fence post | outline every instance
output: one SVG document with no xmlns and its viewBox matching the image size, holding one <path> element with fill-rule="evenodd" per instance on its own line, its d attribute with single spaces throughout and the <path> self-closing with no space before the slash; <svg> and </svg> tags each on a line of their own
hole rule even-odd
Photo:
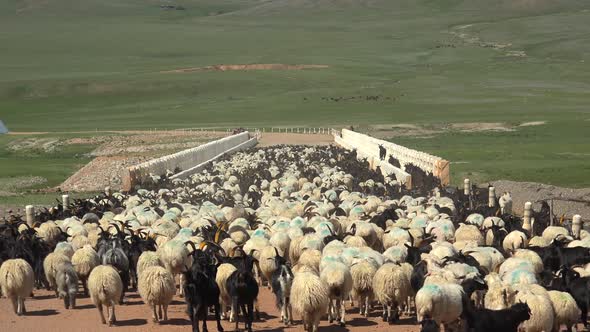
<svg viewBox="0 0 590 332">
<path fill-rule="evenodd" d="M 63 197 L 62 198 L 63 210 L 65 211 L 69 210 L 70 201 L 69 199 L 69 195 L 65 194 L 61 196 Z"/>
<path fill-rule="evenodd" d="M 468 196 L 470 193 L 471 188 L 470 184 L 470 180 L 467 178 L 465 179 L 464 180 L 464 195 Z"/>
<path fill-rule="evenodd" d="M 34 205 L 28 205 L 25 207 L 26 219 L 26 223 L 31 227 L 33 226 L 35 219 Z"/>
<path fill-rule="evenodd" d="M 495 187 L 490 187 L 489 190 L 488 206 L 493 208 L 494 206 L 495 208 L 496 202 Z"/>
<path fill-rule="evenodd" d="M 572 235 L 573 235 L 575 239 L 579 239 L 582 226 L 581 215 L 575 215 L 573 216 L 572 227 Z"/>
<path fill-rule="evenodd" d="M 531 229 L 531 225 L 532 203 L 530 202 L 526 202 L 524 207 L 523 220 L 523 229 L 530 231 Z"/>
</svg>

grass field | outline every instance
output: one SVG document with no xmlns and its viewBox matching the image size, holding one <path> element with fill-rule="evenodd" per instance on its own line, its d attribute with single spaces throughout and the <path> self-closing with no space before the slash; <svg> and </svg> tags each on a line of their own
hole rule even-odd
<svg viewBox="0 0 590 332">
<path fill-rule="evenodd" d="M 590 123 L 590 77 L 587 70 L 590 59 L 590 3 L 586 0 L 205 0 L 154 1 L 150 0 L 8 0 L 0 2 L 0 74 L 0 117 L 12 131 L 78 131 L 217 126 L 260 126 L 293 125 L 324 126 L 410 123 L 428 126 L 465 122 L 500 122 L 515 124 L 532 121 L 546 121 L 546 125 L 508 132 L 480 133 L 446 132 L 430 138 L 394 138 L 398 142 L 429 151 L 450 160 L 462 162 L 452 166 L 454 180 L 471 171 L 481 181 L 499 178 L 536 181 L 576 187 L 590 186 L 590 146 L 587 142 Z M 33 164 L 1 151 L 0 178 L 28 173 L 62 180 L 82 162 L 76 151 L 65 151 L 61 155 L 40 157 Z M 272 63 L 325 65 L 329 68 L 296 70 L 161 72 L 221 64 L 267 64 Z M 186 10 L 162 10 L 160 4 L 182 5 Z M 366 100 L 365 96 L 379 96 L 378 100 Z"/>
</svg>

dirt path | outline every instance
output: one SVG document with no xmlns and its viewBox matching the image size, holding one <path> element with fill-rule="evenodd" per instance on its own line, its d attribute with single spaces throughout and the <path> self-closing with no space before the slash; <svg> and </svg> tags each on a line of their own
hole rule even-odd
<svg viewBox="0 0 590 332">
<path fill-rule="evenodd" d="M 136 293 L 129 293 L 126 297 L 127 305 L 116 306 L 116 315 L 118 322 L 115 327 L 109 328 L 105 325 L 100 324 L 98 313 L 89 298 L 78 298 L 76 310 L 64 310 L 63 301 L 54 298 L 50 292 L 44 291 L 35 291 L 36 298 L 26 300 L 27 315 L 18 318 L 13 312 L 9 300 L 4 298 L 0 300 L 0 331 L 39 331 L 48 332 L 81 331 L 85 332 L 96 331 L 118 331 L 123 332 L 134 331 L 190 331 L 190 321 L 185 313 L 186 307 L 182 298 L 176 298 L 169 308 L 169 321 L 161 325 L 152 324 L 150 311 Z M 390 326 L 381 320 L 379 307 L 377 305 L 368 319 L 358 315 L 355 308 L 349 308 L 347 318 L 347 326 L 343 328 L 333 324 L 329 324 L 325 317 L 320 324 L 320 332 L 344 331 L 373 332 L 379 331 L 404 332 L 412 332 L 419 331 L 418 326 L 414 325 L 410 319 L 403 319 L 399 325 Z M 278 320 L 279 313 L 274 304 L 274 297 L 267 288 L 262 288 L 259 296 L 261 315 L 261 320 L 254 323 L 253 330 L 269 332 L 274 331 L 303 331 L 301 321 L 296 321 L 296 326 L 286 327 Z M 222 324 L 226 331 L 233 331 L 235 326 L 225 320 Z M 209 331 L 217 331 L 215 324 L 210 318 L 208 325 Z M 240 324 L 241 330 L 244 325 Z"/>
<path fill-rule="evenodd" d="M 333 136 L 328 134 L 308 134 L 286 133 L 263 133 L 258 145 L 263 147 L 267 146 L 283 144 L 296 145 L 328 145 L 334 142 Z"/>
</svg>

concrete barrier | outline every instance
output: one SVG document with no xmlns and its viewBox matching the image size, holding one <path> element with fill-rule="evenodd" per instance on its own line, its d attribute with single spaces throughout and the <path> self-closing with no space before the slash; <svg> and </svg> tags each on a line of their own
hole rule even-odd
<svg viewBox="0 0 590 332">
<path fill-rule="evenodd" d="M 209 162 L 218 158 L 224 154 L 233 152 L 251 147 L 256 145 L 258 141 L 257 137 L 250 137 L 250 132 L 244 132 L 201 145 L 197 147 L 185 150 L 159 158 L 151 160 L 135 166 L 128 168 L 128 173 L 123 179 L 122 191 L 129 191 L 136 185 L 141 182 L 151 174 L 161 175 L 170 170 L 180 169 L 182 171 L 175 177 L 182 178 L 188 176 L 200 170 Z"/>
<path fill-rule="evenodd" d="M 450 162 L 443 159 L 420 151 L 411 149 L 392 143 L 346 129 L 342 129 L 342 132 L 333 132 L 337 144 L 348 149 L 356 149 L 359 156 L 368 160 L 374 170 L 378 165 L 383 173 L 394 173 L 399 181 L 411 187 L 411 176 L 405 170 L 405 166 L 409 164 L 413 164 L 427 173 L 431 173 L 440 179 L 443 185 L 448 185 L 450 182 Z M 387 154 L 384 161 L 381 161 L 379 157 L 379 147 L 381 144 L 386 150 Z M 389 164 L 388 160 L 391 155 L 400 162 L 400 169 Z"/>
</svg>

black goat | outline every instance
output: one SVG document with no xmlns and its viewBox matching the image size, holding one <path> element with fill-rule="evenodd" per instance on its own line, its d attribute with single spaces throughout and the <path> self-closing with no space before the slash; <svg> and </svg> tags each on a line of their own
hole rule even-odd
<svg viewBox="0 0 590 332">
<path fill-rule="evenodd" d="M 186 300 L 188 307 L 188 313 L 191 320 L 193 332 L 199 332 L 199 321 L 203 321 L 202 328 L 203 332 L 208 332 L 206 323 L 208 310 L 209 306 L 214 306 L 218 332 L 224 332 L 220 322 L 220 308 L 219 299 L 220 291 L 218 286 L 215 281 L 216 273 L 216 267 L 215 262 L 210 261 L 211 254 L 209 255 L 199 249 L 195 249 L 192 253 L 193 261 L 193 266 L 184 273 L 185 279 L 184 291 Z M 189 241 L 190 244 L 194 244 Z"/>
<path fill-rule="evenodd" d="M 588 328 L 587 315 L 588 317 L 588 310 L 590 307 L 590 277 L 580 277 L 579 273 L 570 268 L 563 266 L 559 272 L 562 278 L 562 285 L 568 293 L 570 293 L 581 311 L 581 320 L 585 327 Z"/>
<path fill-rule="evenodd" d="M 529 306 L 525 303 L 520 302 L 513 305 L 507 309 L 499 310 L 481 309 L 473 308 L 466 295 L 463 299 L 463 316 L 467 322 L 467 332 L 494 332 L 498 331 L 507 332 L 517 332 L 519 324 L 530 319 L 531 314 Z"/>
<path fill-rule="evenodd" d="M 242 258 L 244 264 L 230 275 L 226 282 L 228 293 L 232 299 L 232 309 L 236 315 L 235 327 L 237 331 L 238 329 L 240 307 L 245 323 L 245 328 L 250 332 L 252 331 L 252 324 L 254 317 L 254 303 L 257 298 L 259 290 L 258 284 L 252 273 L 252 271 L 255 259 L 249 255 L 244 254 Z"/>
</svg>

